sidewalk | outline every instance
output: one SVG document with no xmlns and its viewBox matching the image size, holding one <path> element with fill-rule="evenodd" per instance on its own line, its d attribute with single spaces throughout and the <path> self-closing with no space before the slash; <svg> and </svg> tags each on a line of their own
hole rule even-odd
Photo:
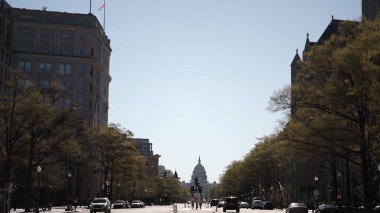
<svg viewBox="0 0 380 213">
<path fill-rule="evenodd" d="M 56 212 L 69 213 L 79 212 L 83 211 L 81 210 L 86 208 L 82 207 L 84 208 L 80 208 L 79 207 L 74 211 L 66 211 L 66 206 L 63 206 L 59 207 L 52 207 L 51 211 L 42 211 L 42 210 L 41 208 L 39 212 L 42 213 L 47 212 L 45 213 L 52 212 Z M 23 210 L 25 209 L 16 209 L 16 210 L 15 212 L 12 208 L 10 211 L 12 213 L 27 213 Z M 31 212 L 29 213 L 33 213 L 35 212 Z"/>
</svg>

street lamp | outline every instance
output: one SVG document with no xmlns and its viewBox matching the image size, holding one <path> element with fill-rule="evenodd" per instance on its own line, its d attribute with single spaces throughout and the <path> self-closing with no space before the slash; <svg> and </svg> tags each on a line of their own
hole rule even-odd
<svg viewBox="0 0 380 213">
<path fill-rule="evenodd" d="M 282 210 L 283 200 L 283 189 L 284 189 L 282 185 L 280 183 L 280 194 L 281 192 L 280 196 L 280 200 L 281 204 L 280 202 L 280 207 Z"/>
<path fill-rule="evenodd" d="M 319 180 L 318 176 L 316 176 L 314 177 L 315 185 L 315 189 L 314 194 L 316 202 L 317 201 L 319 192 L 318 189 L 318 180 Z"/>
<path fill-rule="evenodd" d="M 117 183 L 117 199 L 119 199 L 120 185 L 120 183 Z"/>
<path fill-rule="evenodd" d="M 38 180 L 37 182 L 38 190 L 36 204 L 36 213 L 39 213 L 39 208 L 40 192 L 40 174 L 42 170 L 41 166 L 37 166 L 37 176 Z"/>
<path fill-rule="evenodd" d="M 338 181 L 337 186 L 337 195 L 336 195 L 339 202 L 339 206 L 340 205 L 340 201 L 342 197 L 341 190 L 340 182 L 341 178 L 342 175 L 340 171 L 337 171 L 337 183 Z"/>
<path fill-rule="evenodd" d="M 71 180 L 72 174 L 70 170 L 68 174 L 67 173 L 68 181 L 68 203 L 66 211 L 71 211 Z"/>
</svg>

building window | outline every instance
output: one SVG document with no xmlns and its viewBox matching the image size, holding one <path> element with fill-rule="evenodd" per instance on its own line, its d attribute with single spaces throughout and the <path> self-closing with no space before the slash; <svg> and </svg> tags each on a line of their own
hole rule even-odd
<svg viewBox="0 0 380 213">
<path fill-rule="evenodd" d="M 51 17 L 47 16 L 43 16 L 42 19 L 43 22 L 47 23 L 51 23 Z"/>
<path fill-rule="evenodd" d="M 84 107 L 84 100 L 83 99 L 79 99 L 77 105 L 79 109 L 83 109 Z"/>
<path fill-rule="evenodd" d="M 89 90 L 91 94 L 93 91 L 93 84 L 90 84 Z"/>
<path fill-rule="evenodd" d="M 34 20 L 34 16 L 22 15 L 20 15 L 20 19 L 24 21 L 30 21 Z"/>
<path fill-rule="evenodd" d="M 20 50 L 24 52 L 32 52 L 32 43 L 29 41 L 25 41 L 21 40 L 20 43 Z"/>
<path fill-rule="evenodd" d="M 20 37 L 23 38 L 33 38 L 33 30 L 29 29 L 24 29 L 26 28 L 20 30 Z"/>
<path fill-rule="evenodd" d="M 93 67 L 91 67 L 90 73 L 90 77 L 93 77 Z"/>
<path fill-rule="evenodd" d="M 71 25 L 74 23 L 72 19 L 66 18 L 62 18 L 62 24 Z"/>
<path fill-rule="evenodd" d="M 79 75 L 83 77 L 84 75 L 85 77 L 85 73 L 86 69 L 85 70 L 86 66 L 84 64 L 80 64 L 82 65 L 79 65 Z"/>
<path fill-rule="evenodd" d="M 46 54 L 51 53 L 50 46 L 50 44 L 48 43 L 41 43 L 40 46 L 40 52 Z"/>
<path fill-rule="evenodd" d="M 78 93 L 80 93 L 80 94 L 84 92 L 84 83 L 83 82 L 79 82 L 78 87 Z"/>
<path fill-rule="evenodd" d="M 79 50 L 79 55 L 81 56 L 85 56 L 86 50 L 86 48 L 84 47 L 80 47 Z"/>
<path fill-rule="evenodd" d="M 62 55 L 73 55 L 73 47 L 72 45 L 62 44 Z"/>
<path fill-rule="evenodd" d="M 89 103 L 89 108 L 91 111 L 92 107 L 92 100 L 90 100 Z"/>
<path fill-rule="evenodd" d="M 18 68 L 24 73 L 31 73 L 32 69 L 31 68 L 31 62 L 25 61 L 19 61 L 18 64 Z"/>
<path fill-rule="evenodd" d="M 67 108 L 71 107 L 71 99 L 67 98 L 62 98 L 58 100 L 58 106 L 62 108 Z"/>
<path fill-rule="evenodd" d="M 40 39 L 47 40 L 51 40 L 52 38 L 52 33 L 49 31 L 44 31 L 40 32 Z"/>
<path fill-rule="evenodd" d="M 38 73 L 41 74 L 45 74 L 50 75 L 52 70 L 52 65 L 49 63 L 39 63 Z"/>
<path fill-rule="evenodd" d="M 72 85 L 70 81 L 62 81 L 60 82 L 61 88 L 62 89 L 70 93 L 72 92 Z"/>
<path fill-rule="evenodd" d="M 91 56 L 94 56 L 94 48 L 91 48 Z"/>
<path fill-rule="evenodd" d="M 81 43 L 85 43 L 86 41 L 86 35 L 80 35 L 80 41 Z"/>
<path fill-rule="evenodd" d="M 61 39 L 64 40 L 69 40 L 67 41 L 73 40 L 73 38 L 72 33 L 64 32 L 62 32 L 61 35 Z"/>
<path fill-rule="evenodd" d="M 41 80 L 40 79 L 39 84 L 40 89 L 48 89 L 50 86 L 50 81 L 46 80 Z"/>
<path fill-rule="evenodd" d="M 71 75 L 71 65 L 67 64 L 66 65 L 64 64 L 60 64 L 59 67 L 58 74 L 61 75 Z"/>
</svg>

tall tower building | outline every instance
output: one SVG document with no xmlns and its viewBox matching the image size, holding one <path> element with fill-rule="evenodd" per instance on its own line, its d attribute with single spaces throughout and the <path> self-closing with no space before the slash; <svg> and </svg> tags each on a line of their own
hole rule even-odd
<svg viewBox="0 0 380 213">
<path fill-rule="evenodd" d="M 92 14 L 80 14 L 46 11 L 46 9 L 40 10 L 33 10 L 12 8 L 11 18 L 13 23 L 12 32 L 11 50 L 13 53 L 12 65 L 24 73 L 28 82 L 36 85 L 42 88 L 47 88 L 56 83 L 67 92 L 68 96 L 59 100 L 59 106 L 67 108 L 76 107 L 87 123 L 104 126 L 108 125 L 108 119 L 109 85 L 111 78 L 109 72 L 109 66 L 111 50 L 110 46 L 110 42 L 97 18 Z"/>
<path fill-rule="evenodd" d="M 380 0 L 362 0 L 362 15 L 366 17 L 368 19 L 373 20 L 379 15 L 380 5 Z"/>
</svg>

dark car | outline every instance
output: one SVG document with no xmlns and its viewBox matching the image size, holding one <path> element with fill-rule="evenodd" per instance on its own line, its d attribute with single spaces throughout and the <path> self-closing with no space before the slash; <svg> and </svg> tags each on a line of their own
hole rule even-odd
<svg viewBox="0 0 380 213">
<path fill-rule="evenodd" d="M 318 209 L 316 209 L 315 213 L 339 213 L 339 211 L 337 207 L 333 205 L 329 205 L 324 204 L 320 205 L 319 205 Z"/>
<path fill-rule="evenodd" d="M 286 210 L 286 213 L 308 213 L 308 211 L 305 204 L 303 203 L 291 203 Z"/>
<path fill-rule="evenodd" d="M 210 203 L 211 208 L 213 206 L 218 206 L 219 200 L 217 199 L 212 199 Z"/>
<path fill-rule="evenodd" d="M 263 209 L 272 210 L 273 210 L 273 203 L 270 201 L 265 201 L 264 204 Z"/>
<path fill-rule="evenodd" d="M 240 212 L 239 201 L 237 197 L 233 196 L 228 196 L 227 198 L 226 196 L 225 202 L 223 208 L 223 212 L 226 212 L 226 210 L 236 210 L 236 212 Z"/>
</svg>

